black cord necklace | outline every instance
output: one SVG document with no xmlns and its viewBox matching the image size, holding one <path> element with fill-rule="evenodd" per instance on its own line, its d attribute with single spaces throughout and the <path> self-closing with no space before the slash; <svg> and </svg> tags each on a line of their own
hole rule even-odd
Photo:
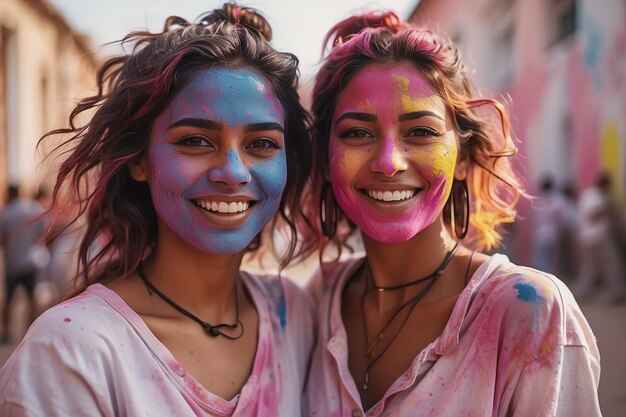
<svg viewBox="0 0 626 417">
<path fill-rule="evenodd" d="M 365 296 L 367 292 L 367 285 L 364 286 L 361 302 L 361 311 L 364 333 L 366 347 L 365 356 L 371 359 L 365 369 L 364 377 L 362 387 L 363 391 L 367 391 L 369 386 L 369 371 L 388 350 L 399 334 L 408 320 L 419 301 L 427 294 L 434 285 L 438 279 L 443 273 L 450 262 L 459 245 L 458 241 L 448 253 L 441 264 L 435 272 L 424 278 L 419 279 L 406 284 L 388 287 L 378 287 L 374 285 L 373 288 L 379 291 L 393 290 L 407 287 L 422 282 L 430 280 L 427 286 L 414 296 L 397 308 L 396 310 L 387 321 L 372 343 L 370 345 L 367 326 L 365 316 Z M 397 330 L 391 337 L 388 342 L 383 348 L 378 355 L 374 356 L 374 350 L 378 344 L 384 337 L 385 332 L 394 320 L 407 306 L 411 306 L 408 311 Z"/>
<path fill-rule="evenodd" d="M 421 283 L 429 280 L 439 276 L 444 272 L 449 263 L 453 258 L 454 254 L 459 246 L 458 241 L 451 250 L 447 254 L 443 261 L 438 268 L 434 272 L 429 275 L 425 277 L 421 278 L 405 283 L 393 286 L 378 286 L 373 283 L 373 288 L 379 292 L 390 291 L 401 289 Z M 369 272 L 371 276 L 371 269 Z"/>
<path fill-rule="evenodd" d="M 236 285 L 235 287 L 236 318 L 234 323 L 230 324 L 226 323 L 222 323 L 214 325 L 204 321 L 176 303 L 160 291 L 149 281 L 143 270 L 142 264 L 141 263 L 137 269 L 139 275 L 150 292 L 155 294 L 171 306 L 184 315 L 200 324 L 203 329 L 210 335 L 213 337 L 222 336 L 231 340 L 236 340 L 242 337 L 244 332 L 244 327 L 239 315 L 239 297 Z M 233 330 L 239 327 L 241 328 L 240 332 L 237 336 L 232 336 L 224 332 L 222 329 L 228 329 Z"/>
</svg>

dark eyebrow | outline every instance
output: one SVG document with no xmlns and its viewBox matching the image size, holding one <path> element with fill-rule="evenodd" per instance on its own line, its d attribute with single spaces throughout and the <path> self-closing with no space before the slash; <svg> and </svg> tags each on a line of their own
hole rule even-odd
<svg viewBox="0 0 626 417">
<path fill-rule="evenodd" d="M 167 128 L 172 128 L 182 126 L 188 126 L 201 128 L 211 130 L 220 130 L 222 127 L 222 123 L 211 120 L 196 118 L 184 118 L 173 123 Z"/>
<path fill-rule="evenodd" d="M 407 113 L 403 114 L 399 116 L 399 121 L 402 122 L 410 120 L 418 119 L 420 118 L 429 116 L 437 118 L 443 121 L 445 120 L 442 117 L 435 113 L 427 110 L 423 110 L 425 111 L 419 111 Z"/>
<path fill-rule="evenodd" d="M 222 129 L 223 125 L 222 123 L 207 119 L 195 118 L 185 118 L 171 124 L 168 128 L 173 128 L 181 126 L 188 126 L 211 130 L 216 130 L 218 131 Z M 248 124 L 244 126 L 244 132 L 262 131 L 271 130 L 277 130 L 284 134 L 284 129 L 279 123 L 273 122 L 266 123 L 258 123 Z"/>
<path fill-rule="evenodd" d="M 335 124 L 336 125 L 340 122 L 345 119 L 352 119 L 369 122 L 376 122 L 377 118 L 376 115 L 368 113 L 354 112 L 349 112 L 342 114 L 337 120 Z"/>
<path fill-rule="evenodd" d="M 284 129 L 279 123 L 275 122 L 268 122 L 266 123 L 256 123 L 248 124 L 244 126 L 244 132 L 247 133 L 249 132 L 264 131 L 276 130 L 284 134 Z"/>
</svg>

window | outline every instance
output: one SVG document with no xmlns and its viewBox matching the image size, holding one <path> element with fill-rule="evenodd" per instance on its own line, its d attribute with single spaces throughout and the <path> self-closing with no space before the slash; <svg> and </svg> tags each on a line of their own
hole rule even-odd
<svg viewBox="0 0 626 417">
<path fill-rule="evenodd" d="M 548 31 L 548 44 L 552 45 L 566 39 L 576 32 L 577 28 L 577 5 L 576 0 L 547 0 Z"/>
<path fill-rule="evenodd" d="M 517 59 L 515 12 L 516 0 L 494 0 L 486 4 L 485 13 L 486 22 L 488 23 L 491 51 L 489 58 L 491 73 L 490 75 L 493 82 L 501 89 L 505 89 L 511 85 L 514 81 L 516 76 Z"/>
</svg>

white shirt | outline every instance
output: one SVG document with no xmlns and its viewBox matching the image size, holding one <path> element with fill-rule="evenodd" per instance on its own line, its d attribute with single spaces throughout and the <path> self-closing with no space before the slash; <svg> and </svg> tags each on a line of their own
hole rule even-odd
<svg viewBox="0 0 626 417">
<path fill-rule="evenodd" d="M 608 212 L 610 203 L 608 197 L 595 185 L 584 190 L 581 194 L 579 200 L 579 208 L 581 219 L 581 224 L 579 237 L 582 242 L 591 244 L 609 238 L 611 231 L 611 221 Z"/>
<path fill-rule="evenodd" d="M 461 416 L 536 417 L 558 416 L 579 417 L 601 416 L 597 394 L 600 373 L 599 354 L 593 333 L 570 292 L 563 283 L 550 274 L 512 264 L 504 255 L 494 255 L 477 270 L 459 297 L 443 333 L 419 353 L 410 367 L 389 388 L 381 400 L 366 412 L 362 407 L 357 387 L 349 371 L 347 337 L 341 314 L 341 294 L 349 278 L 364 260 L 357 258 L 338 263 L 328 277 L 318 273 L 309 285 L 319 309 L 318 345 L 314 353 L 310 378 L 306 390 L 307 416 L 324 417 L 362 416 L 377 417 L 457 417 Z"/>
<path fill-rule="evenodd" d="M 533 202 L 533 229 L 534 227 L 533 237 L 536 244 L 557 244 L 560 238 L 564 228 L 566 219 L 565 217 L 567 208 L 565 198 L 554 190 L 553 192 L 545 193 Z"/>
<path fill-rule="evenodd" d="M 183 367 L 151 332 L 143 321 L 117 294 L 100 284 L 91 285 L 84 293 L 48 310 L 36 320 L 19 346 L 0 372 L 0 415 L 21 417 L 140 416 L 277 416 L 292 417 L 300 415 L 302 390 L 313 340 L 312 304 L 310 300 L 296 285 L 285 278 L 263 277 L 242 273 L 243 281 L 255 304 L 259 317 L 259 341 L 251 375 L 238 396 L 228 401 L 208 391 Z"/>
</svg>

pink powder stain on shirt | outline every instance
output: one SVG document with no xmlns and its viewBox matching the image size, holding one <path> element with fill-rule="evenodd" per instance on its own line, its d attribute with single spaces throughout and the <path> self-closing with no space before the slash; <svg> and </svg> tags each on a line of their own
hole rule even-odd
<svg viewBox="0 0 626 417">
<path fill-rule="evenodd" d="M 184 384 L 192 391 L 203 401 L 209 402 L 208 394 L 206 390 L 181 364 L 176 361 L 167 361 L 167 364 L 170 369 L 177 377 L 182 378 Z M 165 385 L 167 381 L 165 379 L 162 375 L 157 374 L 158 379 L 154 382 L 163 387 L 165 392 L 166 387 Z M 189 402 L 190 406 L 193 401 Z"/>
<path fill-rule="evenodd" d="M 258 349 L 258 355 L 265 358 L 266 366 L 264 371 L 258 376 L 260 383 L 260 392 L 259 405 L 260 409 L 264 411 L 264 415 L 278 415 L 283 394 L 283 385 L 284 375 L 275 375 L 275 372 L 283 373 L 276 361 L 273 354 L 274 350 L 268 338 L 259 342 Z M 274 373 L 272 365 L 276 366 Z"/>
<path fill-rule="evenodd" d="M 152 376 L 152 380 L 156 385 L 161 387 L 162 389 L 165 384 L 165 380 L 164 377 L 161 373 L 155 372 L 153 372 Z"/>
</svg>

